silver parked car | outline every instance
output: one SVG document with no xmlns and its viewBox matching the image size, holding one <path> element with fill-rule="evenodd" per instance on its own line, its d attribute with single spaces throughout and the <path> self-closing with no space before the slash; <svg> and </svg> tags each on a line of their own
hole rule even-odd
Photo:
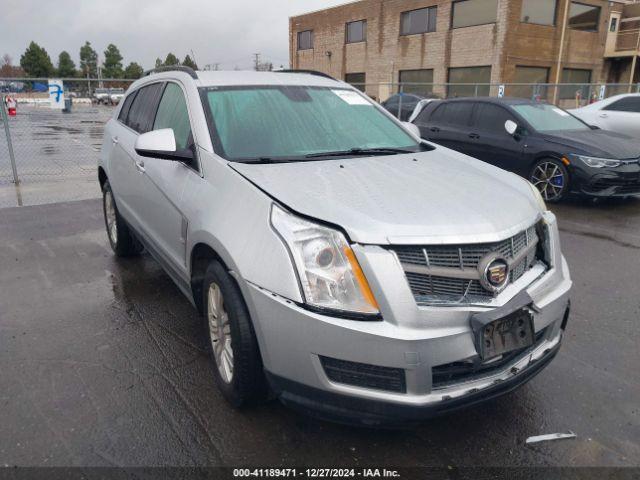
<svg viewBox="0 0 640 480">
<path fill-rule="evenodd" d="M 559 349 L 569 312 L 570 273 L 561 252 L 555 215 L 546 209 L 538 191 L 522 178 L 448 149 L 421 141 L 411 125 L 404 124 L 348 84 L 311 72 L 195 72 L 182 68 L 149 75 L 135 82 L 106 126 L 99 170 L 109 242 L 118 256 L 138 254 L 145 246 L 202 314 L 215 365 L 215 380 L 226 398 L 237 407 L 252 403 L 272 392 L 285 404 L 340 421 L 371 424 L 410 422 L 503 394 L 526 382 L 550 362 Z"/>
</svg>

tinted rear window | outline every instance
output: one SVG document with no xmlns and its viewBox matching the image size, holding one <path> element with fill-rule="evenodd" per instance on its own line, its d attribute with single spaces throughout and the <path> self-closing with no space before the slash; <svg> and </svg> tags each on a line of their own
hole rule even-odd
<svg viewBox="0 0 640 480">
<path fill-rule="evenodd" d="M 633 112 L 640 113 L 640 97 L 628 97 L 619 100 L 611 104 L 603 109 L 604 110 L 612 111 Z"/>
<path fill-rule="evenodd" d="M 141 88 L 138 92 L 131 106 L 127 119 L 127 125 L 134 130 L 140 133 L 145 133 L 151 130 L 158 104 L 159 99 L 162 92 L 163 84 L 157 83 Z"/>
<path fill-rule="evenodd" d="M 126 124 L 128 114 L 132 103 L 137 93 L 138 92 L 133 92 L 126 97 L 123 103 L 123 105 L 119 114 L 118 119 L 122 123 Z"/>
<path fill-rule="evenodd" d="M 473 104 L 470 102 L 453 102 L 444 104 L 437 108 L 431 118 L 432 121 L 446 124 L 462 126 L 466 126 L 470 124 L 471 116 L 473 109 Z"/>
<path fill-rule="evenodd" d="M 509 111 L 502 107 L 501 106 L 486 103 L 477 105 L 475 117 L 475 124 L 479 129 L 496 134 L 503 134 L 507 137 L 509 135 L 505 128 L 505 123 L 508 119 L 514 121 L 514 118 Z"/>
</svg>

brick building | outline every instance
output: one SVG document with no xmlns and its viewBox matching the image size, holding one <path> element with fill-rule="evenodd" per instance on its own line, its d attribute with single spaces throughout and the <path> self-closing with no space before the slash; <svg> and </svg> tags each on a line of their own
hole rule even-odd
<svg viewBox="0 0 640 480">
<path fill-rule="evenodd" d="M 453 95 L 494 94 L 496 86 L 443 86 L 448 83 L 630 83 L 632 65 L 636 70 L 634 81 L 640 81 L 637 58 L 639 54 L 640 3 L 624 0 L 362 0 L 290 18 L 290 59 L 292 68 L 319 70 L 354 84 L 366 84 L 367 94 L 383 100 L 396 90 L 398 83 L 426 83 L 434 86 L 405 85 L 404 89 Z M 534 87 L 507 86 L 507 95 L 530 96 Z M 571 99 L 575 94 L 575 87 L 563 87 L 547 95 Z"/>
</svg>

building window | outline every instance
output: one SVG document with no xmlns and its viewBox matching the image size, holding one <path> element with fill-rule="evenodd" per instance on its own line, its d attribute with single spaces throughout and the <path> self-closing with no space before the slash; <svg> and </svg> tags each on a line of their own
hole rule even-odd
<svg viewBox="0 0 640 480">
<path fill-rule="evenodd" d="M 433 89 L 433 69 L 420 69 L 418 70 L 403 70 L 399 72 L 399 81 L 403 88 L 403 93 L 410 93 L 424 95 L 432 93 Z"/>
<path fill-rule="evenodd" d="M 549 78 L 549 68 L 543 67 L 520 66 L 516 66 L 515 73 L 513 79 L 513 83 L 525 84 L 533 84 L 531 85 L 515 85 L 508 87 L 507 95 L 519 98 L 542 99 L 547 97 L 547 85 Z"/>
<path fill-rule="evenodd" d="M 585 99 L 589 97 L 590 84 L 591 80 L 591 70 L 564 68 L 562 74 L 562 78 L 561 83 L 570 85 L 560 87 L 559 96 L 562 99 L 572 99 L 576 98 L 577 93 L 580 92 L 581 98 Z"/>
<path fill-rule="evenodd" d="M 298 50 L 302 50 L 313 49 L 313 30 L 307 30 L 303 31 L 297 33 L 298 45 Z"/>
<path fill-rule="evenodd" d="M 453 3 L 452 28 L 458 28 L 484 24 L 495 23 L 497 18 L 497 4 L 498 0 L 461 0 Z"/>
<path fill-rule="evenodd" d="M 366 42 L 366 30 L 367 24 L 366 20 L 362 20 L 358 21 L 352 22 L 346 24 L 346 43 L 351 43 Z"/>
<path fill-rule="evenodd" d="M 525 23 L 528 23 L 544 25 L 554 25 L 555 23 L 557 0 L 523 0 L 522 6 L 521 21 Z"/>
<path fill-rule="evenodd" d="M 404 12 L 401 15 L 401 22 L 400 35 L 410 35 L 436 31 L 436 27 L 437 7 L 429 7 L 416 10 Z"/>
<path fill-rule="evenodd" d="M 599 21 L 601 8 L 597 6 L 583 4 L 576 2 L 571 2 L 570 15 L 568 24 L 570 28 L 578 30 L 597 32 Z"/>
<path fill-rule="evenodd" d="M 489 96 L 491 76 L 491 66 L 483 66 L 479 67 L 449 68 L 449 84 L 472 84 L 470 85 L 449 85 L 448 90 L 448 97 Z"/>
<path fill-rule="evenodd" d="M 610 32 L 616 32 L 617 30 L 617 26 L 618 18 L 616 17 L 612 17 L 611 19 L 610 28 Z"/>
<path fill-rule="evenodd" d="M 363 92 L 365 91 L 366 73 L 346 73 L 344 80 L 359 90 Z"/>
</svg>

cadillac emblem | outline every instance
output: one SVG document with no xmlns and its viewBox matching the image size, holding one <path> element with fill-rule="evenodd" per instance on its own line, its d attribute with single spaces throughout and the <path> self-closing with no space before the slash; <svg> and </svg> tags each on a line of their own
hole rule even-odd
<svg viewBox="0 0 640 480">
<path fill-rule="evenodd" d="M 509 280 L 509 265 L 506 259 L 496 252 L 490 252 L 482 258 L 478 265 L 481 285 L 487 290 L 497 294 L 506 288 Z"/>
</svg>

